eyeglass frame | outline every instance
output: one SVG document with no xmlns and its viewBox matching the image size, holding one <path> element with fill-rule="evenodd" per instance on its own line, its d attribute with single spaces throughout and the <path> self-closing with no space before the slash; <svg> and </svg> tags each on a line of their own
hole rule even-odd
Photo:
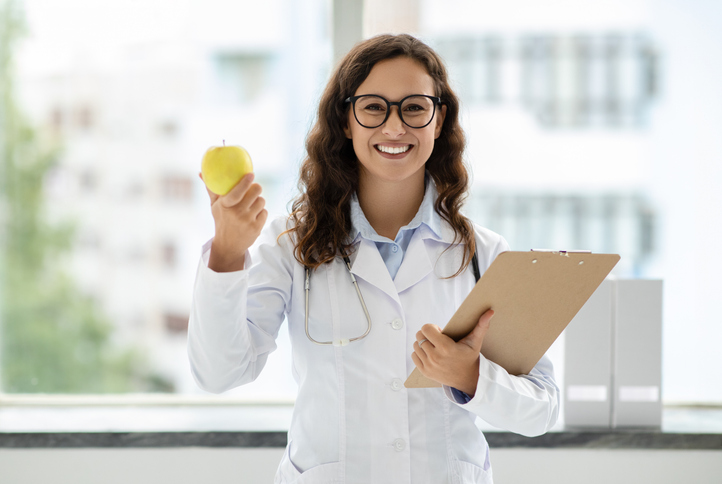
<svg viewBox="0 0 722 484">
<path fill-rule="evenodd" d="M 420 94 L 414 94 L 407 96 L 396 102 L 389 101 L 382 96 L 374 94 L 363 94 L 365 95 L 351 96 L 345 99 L 344 103 L 351 103 L 351 107 L 355 119 L 360 126 L 369 129 L 375 129 L 383 125 L 388 120 L 392 106 L 397 106 L 400 120 L 407 126 L 413 129 L 421 129 L 426 127 L 433 121 L 436 110 L 436 106 L 443 106 L 443 102 L 440 97 Z M 416 127 L 410 125 L 404 120 L 401 108 L 402 103 L 407 99 L 414 97 L 425 97 L 431 99 L 433 102 L 434 110 L 430 119 L 425 125 Z M 370 127 L 362 124 L 357 117 L 355 109 L 355 104 L 357 99 L 369 96 L 377 97 L 386 102 L 387 106 L 386 114 L 382 122 L 376 126 Z"/>
</svg>

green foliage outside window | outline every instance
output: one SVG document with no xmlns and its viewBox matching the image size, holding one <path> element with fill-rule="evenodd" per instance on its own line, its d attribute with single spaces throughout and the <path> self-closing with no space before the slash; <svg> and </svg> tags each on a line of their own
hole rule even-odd
<svg viewBox="0 0 722 484">
<path fill-rule="evenodd" d="M 12 61 L 13 50 L 23 33 L 21 6 L 16 0 L 0 0 L 0 393 L 90 393 L 172 391 L 172 386 L 166 380 L 148 371 L 142 353 L 137 349 L 119 348 L 111 342 L 112 326 L 93 299 L 81 293 L 73 280 L 62 268 L 62 259 L 68 255 L 74 235 L 73 224 L 50 225 L 45 219 L 44 181 L 56 162 L 59 150 L 44 147 L 38 133 L 20 112 L 14 99 Z"/>
</svg>

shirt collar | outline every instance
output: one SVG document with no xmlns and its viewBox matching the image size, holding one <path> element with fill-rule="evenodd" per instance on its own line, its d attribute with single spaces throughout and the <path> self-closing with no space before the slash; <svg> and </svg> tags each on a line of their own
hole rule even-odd
<svg viewBox="0 0 722 484">
<path fill-rule="evenodd" d="M 433 181 L 429 176 L 427 179 L 424 197 L 417 213 L 411 221 L 399 230 L 399 233 L 405 230 L 414 230 L 423 226 L 426 230 L 425 238 L 443 239 L 442 230 L 442 220 L 440 216 L 436 211 L 434 207 L 438 194 Z M 374 241 L 388 241 L 388 239 L 377 234 L 368 221 L 359 204 L 357 195 L 355 192 L 350 203 L 350 208 L 352 227 L 350 235 L 352 240 L 356 241 L 359 236 Z"/>
</svg>

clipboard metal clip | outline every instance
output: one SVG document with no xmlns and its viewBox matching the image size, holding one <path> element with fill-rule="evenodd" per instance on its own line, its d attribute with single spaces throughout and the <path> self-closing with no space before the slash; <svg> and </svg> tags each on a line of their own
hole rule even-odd
<svg viewBox="0 0 722 484">
<path fill-rule="evenodd" d="M 564 250 L 542 249 L 531 249 L 532 252 L 543 252 L 561 255 L 569 258 L 569 254 L 590 254 L 593 252 L 590 250 Z"/>
</svg>

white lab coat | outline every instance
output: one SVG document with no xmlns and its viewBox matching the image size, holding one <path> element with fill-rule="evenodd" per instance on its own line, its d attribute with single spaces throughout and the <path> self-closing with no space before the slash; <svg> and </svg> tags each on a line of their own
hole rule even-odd
<svg viewBox="0 0 722 484">
<path fill-rule="evenodd" d="M 286 450 L 277 472 L 275 483 L 416 483 L 492 483 L 488 446 L 474 422 L 477 416 L 494 426 L 528 436 L 543 434 L 557 421 L 559 396 L 551 364 L 545 356 L 528 376 L 510 376 L 504 369 L 482 357 L 476 395 L 468 404 L 456 404 L 449 388 L 406 389 L 402 383 L 415 367 L 411 357 L 416 334 L 423 324 L 434 323 L 443 327 L 475 284 L 471 267 L 457 277 L 444 279 L 459 270 L 462 246 L 453 246 L 454 233 L 444 221 L 440 237 L 423 224 L 413 234 L 397 276 L 393 281 L 373 241 L 357 237 L 357 249 L 351 255 L 352 269 L 369 310 L 373 326 L 368 337 L 345 346 L 317 346 L 306 337 L 304 326 L 304 267 L 294 259 L 290 235 L 278 236 L 286 229 L 285 220 L 279 219 L 268 225 L 246 259 L 246 270 L 230 273 L 216 273 L 207 267 L 210 243 L 206 244 L 198 269 L 189 328 L 188 350 L 193 374 L 201 389 L 218 393 L 253 381 L 262 370 L 284 320 L 288 320 L 293 356 L 293 375 L 299 387 Z M 363 335 L 368 324 L 344 262 L 339 258 L 312 273 L 309 309 L 310 334 L 319 342 Z M 509 249 L 505 239 L 487 229 L 476 227 L 479 262 L 482 274 L 498 254 Z"/>
</svg>

